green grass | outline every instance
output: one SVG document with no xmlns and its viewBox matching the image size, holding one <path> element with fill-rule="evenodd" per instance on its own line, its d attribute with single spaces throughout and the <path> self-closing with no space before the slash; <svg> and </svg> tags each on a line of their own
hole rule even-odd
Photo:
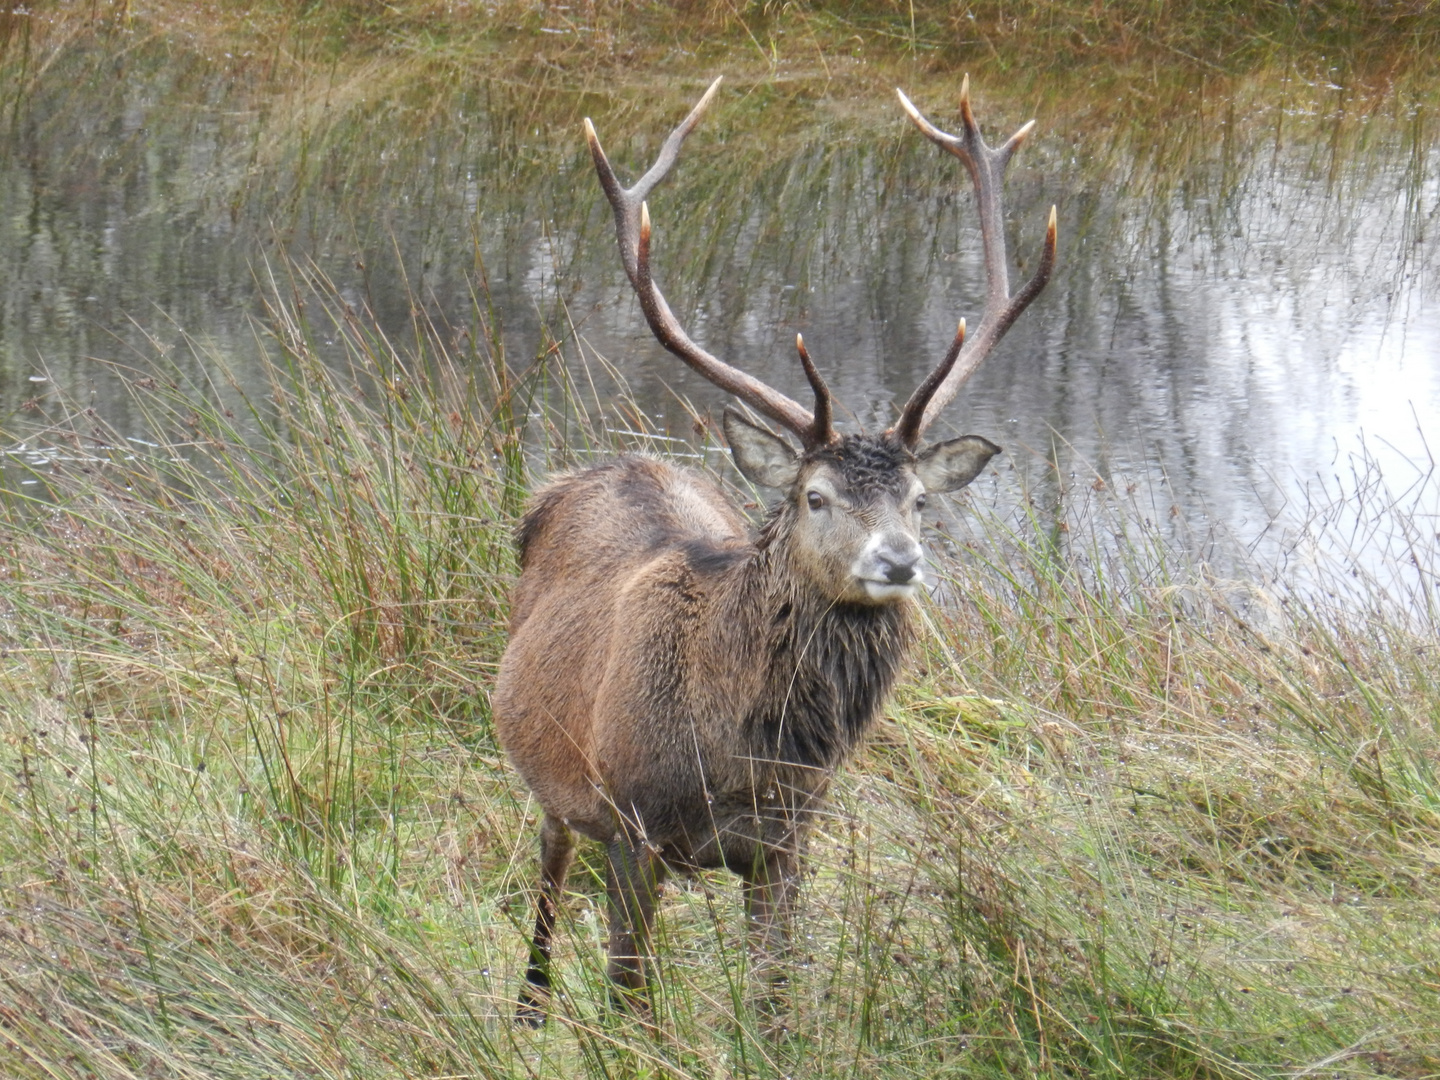
<svg viewBox="0 0 1440 1080">
<path fill-rule="evenodd" d="M 833 815 L 813 839 L 800 919 L 794 1039 L 770 1047 L 740 1005 L 745 963 L 736 883 L 720 874 L 671 888 L 661 915 L 659 1035 L 605 1014 L 598 854 L 582 852 L 558 945 L 562 985 L 557 1022 L 538 1035 L 508 1023 L 526 953 L 537 820 L 489 730 L 486 693 L 503 645 L 512 527 L 526 490 L 548 468 L 646 439 L 606 433 L 553 358 L 585 359 L 558 316 L 526 359 L 507 358 L 483 291 L 462 344 L 421 322 L 411 340 L 391 342 L 316 276 L 288 266 L 268 287 L 263 386 L 199 341 L 112 371 L 141 422 L 117 433 L 79 404 L 44 395 L 5 421 L 0 549 L 0 1075 L 19 1077 L 521 1076 L 1114 1077 L 1440 1076 L 1440 698 L 1434 621 L 1415 596 L 1338 568 L 1301 581 L 1228 580 L 1150 527 L 1136 497 L 1085 479 L 1068 491 L 963 498 L 953 537 L 935 536 L 949 582 L 885 723 L 837 784 Z M 384 124 L 436 125 L 478 63 L 521 100 L 562 82 L 585 112 L 624 65 L 694 65 L 666 51 L 710 36 L 749 90 L 734 126 L 751 132 L 766 100 L 822 94 L 838 74 L 887 89 L 896 70 L 943 84 L 964 64 L 994 64 L 1054 102 L 1073 84 L 1142 88 L 1111 103 L 1099 89 L 1067 107 L 1091 124 L 1162 128 L 1118 182 L 1165 195 L 1207 159 L 1212 117 L 1184 97 L 1224 65 L 1242 117 L 1275 86 L 1244 65 L 1320 57 L 1353 11 L 1337 63 L 1375 46 L 1398 66 L 1428 54 L 1430 7 L 1091 5 L 1031 10 L 1008 29 L 997 9 L 971 8 L 985 38 L 940 40 L 965 9 L 901 6 L 696 5 L 673 30 L 664 7 L 595 5 L 592 36 L 538 34 L 557 9 L 501 5 L 477 38 L 419 4 L 265 6 L 243 27 L 178 8 L 96 5 L 100 27 L 0 20 L 6 63 L 29 78 L 89 33 L 133 51 L 172 48 L 156 24 L 172 18 L 188 56 L 245 31 L 259 51 L 234 62 L 272 92 L 251 165 L 306 190 L 364 188 Z M 552 164 L 523 137 L 542 118 L 519 110 L 488 152 L 516 166 L 512 197 Z M 629 109 L 616 131 L 661 131 L 676 101 L 661 93 Z M 1379 498 L 1369 532 L 1400 539 L 1422 526 Z M 719 229 L 688 250 L 675 295 L 724 241 Z M 780 163 L 763 180 L 798 205 L 814 198 Z M 1336 125 L 1326 153 L 1363 136 L 1364 109 Z M 1047 49 L 1057 67 L 1082 54 L 1102 61 L 1069 77 L 1030 60 Z M 321 364 L 311 341 L 343 340 L 346 364 Z M 729 186 L 744 199 L 761 167 L 742 159 Z M 714 183 L 695 166 L 676 183 Z M 24 113 L 21 79 L 6 116 Z"/>
<path fill-rule="evenodd" d="M 146 0 L 95 0 L 87 5 L 40 0 L 0 14 L 0 54 L 97 31 L 133 41 L 156 35 L 216 56 L 251 57 L 272 72 L 299 61 L 319 70 L 360 66 L 381 55 L 550 85 L 586 81 L 602 88 L 619 72 L 688 77 L 697 64 L 803 80 L 890 83 L 903 71 L 908 81 L 962 67 L 993 80 L 1068 80 L 1078 68 L 1110 79 L 1172 67 L 1213 76 L 1242 75 L 1267 66 L 1326 78 L 1337 71 L 1383 83 L 1428 66 L 1440 43 L 1440 7 L 1429 0 L 1357 0 L 1156 2 L 1152 0 L 1080 0 L 954 3 L 944 0 L 584 0 L 567 4 L 526 0 L 345 0 L 320 3 Z"/>
<path fill-rule="evenodd" d="M 145 438 L 106 431 L 84 408 L 45 398 L 24 415 L 24 453 L 9 434 L 0 537 L 0 1073 L 22 1077 L 510 1076 L 1125 1077 L 1440 1076 L 1440 702 L 1433 626 L 1371 581 L 1366 605 L 1320 607 L 1299 591 L 1219 581 L 1148 528 L 1134 497 L 1084 485 L 1062 509 L 1013 511 L 968 496 L 945 562 L 951 597 L 931 606 L 911 673 L 870 745 L 837 784 L 833 815 L 814 836 L 800 917 L 795 1036 L 771 1047 L 742 1006 L 744 935 L 734 880 L 717 874 L 670 889 L 661 912 L 658 1035 L 606 1014 L 598 853 L 584 853 L 560 933 L 558 1020 L 540 1034 L 510 1024 L 530 916 L 537 814 L 492 740 L 485 696 L 503 644 L 511 530 L 526 487 L 549 465 L 616 446 L 546 364 L 506 363 L 480 297 L 468 353 L 424 329 L 399 347 L 298 269 L 270 287 L 267 391 L 244 394 L 217 355 L 127 375 Z M 319 333 L 345 341 L 348 365 L 321 365 L 308 343 Z M 208 382 L 184 382 L 181 366 L 214 372 Z"/>
</svg>

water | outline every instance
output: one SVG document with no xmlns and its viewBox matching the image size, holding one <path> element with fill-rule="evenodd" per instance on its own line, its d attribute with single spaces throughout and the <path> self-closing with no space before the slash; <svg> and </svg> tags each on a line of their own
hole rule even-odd
<svg viewBox="0 0 1440 1080">
<path fill-rule="evenodd" d="M 1440 156 L 1428 111 L 1398 95 L 1370 102 L 1341 87 L 1279 82 L 1248 105 L 1195 88 L 1169 97 L 1162 115 L 1094 128 L 1047 116 L 1012 168 L 1007 192 L 1012 256 L 1034 258 L 1050 203 L 1060 206 L 1060 259 L 1053 282 L 930 433 L 982 433 L 1005 446 L 1002 468 L 978 485 L 980 498 L 1012 500 L 1023 487 L 1047 513 L 1083 492 L 1128 493 L 1141 514 L 1199 547 L 1244 549 L 1293 574 L 1322 546 L 1370 574 L 1400 575 L 1404 589 L 1433 587 L 1437 522 L 1429 469 L 1440 428 L 1440 286 L 1436 273 Z M 526 371 L 558 336 L 562 361 L 604 397 L 618 392 L 611 364 L 639 405 L 677 438 L 694 434 L 689 410 L 717 413 L 725 398 L 654 344 L 629 293 L 580 133 L 579 117 L 592 114 L 622 178 L 633 178 L 704 83 L 669 96 L 618 91 L 612 99 L 459 79 L 453 74 L 280 77 L 262 58 L 206 58 L 143 44 L 122 55 L 78 47 L 59 55 L 6 117 L 0 159 L 0 412 L 43 441 L 43 414 L 25 406 L 67 392 L 137 439 L 147 435 L 126 387 L 160 357 L 200 371 L 218 354 L 258 387 L 268 280 L 289 295 L 283 255 L 328 277 L 341 296 L 403 342 L 419 316 L 459 344 L 481 316 L 499 322 L 511 368 Z M 712 351 L 806 402 L 792 342 L 800 330 L 853 424 L 879 428 L 944 350 L 959 316 L 978 322 L 984 285 L 967 179 L 907 125 L 893 101 L 823 101 L 765 86 L 727 91 L 653 201 L 656 275 L 690 333 Z M 977 87 L 977 111 L 992 140 L 1027 119 L 993 87 Z M 918 101 L 944 127 L 954 104 Z M 341 352 L 321 321 L 317 347 Z"/>
</svg>

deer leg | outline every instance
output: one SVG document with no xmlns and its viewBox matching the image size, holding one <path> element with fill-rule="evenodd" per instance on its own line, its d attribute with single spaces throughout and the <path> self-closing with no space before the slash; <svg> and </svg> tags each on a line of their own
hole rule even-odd
<svg viewBox="0 0 1440 1080">
<path fill-rule="evenodd" d="M 562 821 L 547 814 L 541 827 L 541 876 L 536 918 L 525 985 L 521 991 L 516 1019 L 535 1028 L 545 1023 L 545 1007 L 549 1000 L 551 991 L 550 966 L 553 934 L 556 921 L 559 901 L 574 849 L 573 834 Z"/>
<path fill-rule="evenodd" d="M 643 1016 L 649 1012 L 649 1003 L 645 996 L 647 959 L 650 955 L 650 935 L 660 887 L 666 873 L 666 866 L 646 841 L 619 836 L 608 847 L 609 955 L 608 971 L 612 984 L 612 998 L 619 1007 Z"/>
<path fill-rule="evenodd" d="M 766 849 L 758 856 L 749 871 L 743 875 L 743 891 L 749 930 L 751 955 L 750 996 L 765 1034 L 772 1039 L 782 1036 L 787 1030 L 784 992 L 787 985 L 792 923 L 799 868 L 798 853 L 791 847 Z"/>
</svg>

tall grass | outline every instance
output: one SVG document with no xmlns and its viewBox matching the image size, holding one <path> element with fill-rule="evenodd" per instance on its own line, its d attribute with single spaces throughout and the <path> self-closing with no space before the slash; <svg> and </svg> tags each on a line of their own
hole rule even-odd
<svg viewBox="0 0 1440 1080">
<path fill-rule="evenodd" d="M 1157 2 L 1150 0 L 1079 0 L 951 3 L 944 0 L 851 0 L 841 3 L 806 0 L 589 0 L 583 3 L 445 0 L 348 0 L 319 4 L 261 3 L 101 0 L 79 5 L 37 0 L 0 9 L 0 51 L 49 36 L 69 37 L 87 26 L 125 35 L 161 34 L 220 51 L 299 60 L 325 66 L 377 52 L 471 63 L 479 56 L 496 73 L 548 83 L 561 71 L 574 76 L 632 68 L 689 70 L 696 58 L 728 54 L 733 62 L 833 79 L 864 78 L 866 65 L 926 70 L 959 64 L 1015 78 L 1031 71 L 1058 78 L 1075 67 L 1147 70 L 1158 65 L 1216 74 L 1237 74 L 1265 66 L 1296 65 L 1319 74 L 1343 70 L 1384 80 L 1426 66 L 1440 43 L 1440 15 L 1427 0 L 1311 0 L 1307 3 Z"/>
<path fill-rule="evenodd" d="M 1133 497 L 1089 486 L 1061 514 L 1021 499 L 963 500 L 965 531 L 937 537 L 947 581 L 907 683 L 812 841 L 794 977 L 796 1035 L 777 1047 L 758 1039 L 743 1005 L 743 918 L 732 880 L 713 874 L 673 887 L 661 913 L 658 1033 L 637 1029 L 605 1012 L 600 859 L 588 852 L 572 881 L 560 938 L 557 1019 L 541 1034 L 509 1023 L 530 913 L 535 816 L 492 740 L 485 695 L 502 643 L 512 524 L 528 484 L 553 461 L 613 446 L 547 364 L 516 373 L 478 302 L 466 352 L 422 324 L 402 348 L 312 276 L 293 270 L 269 287 L 267 392 L 248 395 L 200 345 L 207 381 L 185 381 L 179 365 L 129 373 L 143 431 L 109 432 L 82 406 L 42 400 L 8 444 L 0 573 L 0 1072 L 14 1077 L 509 1076 L 1437 1076 L 1440 1039 L 1440 729 L 1433 626 L 1380 596 L 1371 607 L 1319 607 L 1302 592 L 1220 581 L 1146 525 Z M 321 364 L 310 341 L 344 341 L 347 364 Z"/>
<path fill-rule="evenodd" d="M 335 1070 L 340 1062 L 385 1061 L 404 1074 L 432 1071 L 427 1054 L 462 1072 L 492 1058 L 491 1037 L 475 1025 L 473 991 L 487 960 L 457 932 L 455 967 L 434 968 L 425 924 L 475 920 L 468 860 L 490 866 L 498 853 L 471 846 L 513 818 L 506 800 L 472 798 L 500 781 L 483 689 L 498 649 L 512 518 L 521 493 L 520 421 L 502 357 L 482 351 L 406 365 L 367 322 L 335 303 L 327 332 L 346 336 L 353 367 L 333 370 L 317 362 L 294 305 L 273 307 L 268 395 L 247 397 L 216 355 L 203 357 L 210 382 L 184 383 L 178 365 L 133 375 L 129 387 L 146 427 L 140 435 L 105 430 L 87 409 L 61 405 L 38 432 L 32 420 L 23 459 L 37 485 L 15 486 L 6 502 L 4 718 L 17 769 L 7 780 L 5 981 L 11 1074 L 248 1075 Z M 443 849 L 450 871 L 414 891 L 416 860 Z"/>
<path fill-rule="evenodd" d="M 967 873 L 980 883 L 969 925 L 983 928 L 1018 1011 L 1033 1004 L 1032 1054 L 1043 1052 L 1039 1023 L 1048 1010 L 1050 1036 L 1138 1075 L 1177 1075 L 1216 1069 L 1269 1074 L 1278 1068 L 1430 1076 L 1437 1070 L 1435 905 L 1437 785 L 1433 622 L 1372 585 L 1369 606 L 1335 607 L 1318 579 L 1263 588 L 1259 578 L 1220 582 L 1142 525 L 1144 507 L 1097 484 L 1057 515 L 1022 506 L 1004 519 L 982 512 L 952 581 L 952 602 L 936 614 L 929 678 L 913 709 L 963 730 L 985 766 L 965 806 Z M 958 668 L 967 686 L 992 697 L 991 711 L 976 724 L 965 700 L 935 707 Z M 1034 991 L 1020 975 L 1040 954 L 1048 986 Z M 998 878 L 1002 902 L 990 913 L 984 903 Z M 956 782 L 939 773 L 933 787 L 952 791 Z M 1093 1006 L 1081 1010 L 1087 986 L 1098 993 Z"/>
</svg>

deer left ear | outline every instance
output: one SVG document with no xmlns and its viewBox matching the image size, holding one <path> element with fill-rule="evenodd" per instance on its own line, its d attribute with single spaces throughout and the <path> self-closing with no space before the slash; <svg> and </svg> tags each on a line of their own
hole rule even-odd
<svg viewBox="0 0 1440 1080">
<path fill-rule="evenodd" d="M 968 485 L 979 475 L 994 456 L 1002 452 L 999 446 L 980 436 L 969 435 L 935 444 L 920 453 L 915 466 L 917 476 L 928 493 L 941 493 L 956 491 Z"/>
<path fill-rule="evenodd" d="M 727 408 L 723 414 L 723 426 L 736 465 L 745 477 L 758 485 L 779 488 L 788 488 L 797 480 L 800 469 L 800 457 L 783 439 L 751 423 L 734 410 Z"/>
</svg>

